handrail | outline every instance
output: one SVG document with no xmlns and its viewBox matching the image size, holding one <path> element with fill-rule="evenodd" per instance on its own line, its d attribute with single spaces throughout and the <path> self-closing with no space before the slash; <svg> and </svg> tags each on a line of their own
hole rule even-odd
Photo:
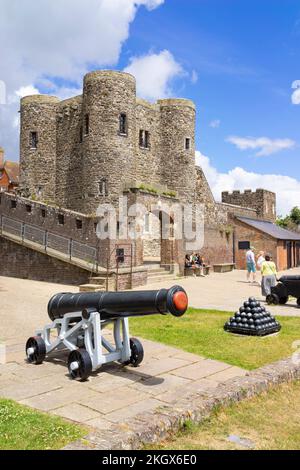
<svg viewBox="0 0 300 470">
<path fill-rule="evenodd" d="M 45 253 L 49 253 L 49 250 L 53 250 L 65 255 L 72 261 L 77 259 L 84 261 L 89 264 L 95 265 L 98 273 L 98 266 L 97 251 L 96 247 L 76 241 L 74 239 L 62 236 L 48 230 L 41 229 L 41 228 L 32 224 L 28 224 L 22 221 L 0 214 L 0 228 L 2 236 L 4 232 L 20 239 L 23 245 L 27 241 L 39 245 L 45 249 Z"/>
</svg>

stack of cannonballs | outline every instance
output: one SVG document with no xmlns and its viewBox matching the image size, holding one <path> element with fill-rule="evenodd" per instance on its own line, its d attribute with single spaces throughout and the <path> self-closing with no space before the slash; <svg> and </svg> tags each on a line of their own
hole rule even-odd
<svg viewBox="0 0 300 470">
<path fill-rule="evenodd" d="M 260 304 L 261 303 L 251 296 L 248 301 L 245 301 L 243 305 L 235 315 L 225 324 L 224 328 L 226 331 L 238 334 L 258 336 L 264 336 L 278 332 L 281 328 L 280 324 L 270 312 L 266 311 L 266 308 Z"/>
</svg>

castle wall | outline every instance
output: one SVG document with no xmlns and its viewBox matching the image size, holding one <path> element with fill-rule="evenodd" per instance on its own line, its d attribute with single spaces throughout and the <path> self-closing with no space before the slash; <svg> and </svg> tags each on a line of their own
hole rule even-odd
<svg viewBox="0 0 300 470">
<path fill-rule="evenodd" d="M 1 259 L 0 268 L 0 275 L 4 276 L 48 282 L 70 285 L 79 285 L 88 283 L 90 275 L 88 271 L 49 256 L 6 239 L 0 236 L 0 255 Z"/>
<path fill-rule="evenodd" d="M 84 210 L 82 197 L 83 189 L 82 181 L 83 167 L 83 157 L 82 144 L 80 141 L 80 129 L 82 125 L 82 97 L 80 96 L 60 102 L 57 114 L 57 146 L 56 169 L 56 195 L 55 202 L 62 207 L 66 207 L 78 211 Z"/>
<path fill-rule="evenodd" d="M 161 174 L 160 151 L 160 117 L 158 105 L 152 105 L 142 100 L 137 100 L 136 107 L 136 133 L 135 142 L 136 146 L 135 151 L 135 180 L 150 185 L 157 185 L 161 184 Z M 148 131 L 150 134 L 150 148 L 140 148 L 139 137 L 140 130 Z"/>
<path fill-rule="evenodd" d="M 21 152 L 20 157 L 20 188 L 24 196 L 29 197 L 33 197 L 39 194 L 46 200 L 55 201 L 56 181 L 56 115 L 59 100 L 54 97 L 41 95 L 25 97 L 21 101 L 21 122 L 20 145 Z M 30 136 L 32 132 L 37 132 L 37 148 L 32 148 Z"/>
<path fill-rule="evenodd" d="M 177 197 L 183 202 L 193 204 L 195 196 L 195 124 L 196 112 L 194 103 L 190 100 L 178 99 L 167 99 L 158 101 L 160 108 L 161 123 L 160 127 L 161 145 L 160 153 L 161 169 L 161 183 L 166 185 L 171 189 L 177 191 Z M 185 139 L 190 139 L 190 147 L 187 151 L 185 145 Z"/>
<path fill-rule="evenodd" d="M 276 221 L 276 194 L 272 192 L 262 189 L 257 189 L 255 192 L 250 190 L 246 190 L 243 192 L 236 190 L 231 193 L 227 192 L 222 192 L 222 202 L 248 208 L 254 208 L 257 212 L 257 216 L 262 219 L 274 222 Z"/>
<path fill-rule="evenodd" d="M 84 81 L 83 108 L 83 120 L 89 115 L 89 133 L 83 137 L 83 210 L 87 213 L 95 212 L 99 204 L 104 203 L 117 204 L 119 197 L 122 193 L 125 182 L 134 179 L 135 173 L 135 155 L 136 135 L 135 114 L 136 92 L 135 78 L 128 74 L 119 72 L 93 72 L 86 75 Z M 119 118 L 121 113 L 126 114 L 128 123 L 126 135 L 120 135 L 119 130 Z M 99 193 L 99 184 L 105 179 L 107 191 L 105 195 Z M 82 126 L 85 127 L 85 121 Z"/>
</svg>

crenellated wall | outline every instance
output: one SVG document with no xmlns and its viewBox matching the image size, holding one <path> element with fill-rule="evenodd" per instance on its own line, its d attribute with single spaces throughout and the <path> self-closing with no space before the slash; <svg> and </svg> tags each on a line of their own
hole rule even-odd
<svg viewBox="0 0 300 470">
<path fill-rule="evenodd" d="M 270 191 L 262 189 L 257 189 L 256 191 L 246 190 L 243 192 L 236 190 L 231 193 L 227 192 L 222 192 L 222 202 L 230 204 L 247 208 L 254 208 L 257 212 L 257 216 L 262 219 L 267 220 L 274 222 L 276 221 L 276 194 Z"/>
</svg>

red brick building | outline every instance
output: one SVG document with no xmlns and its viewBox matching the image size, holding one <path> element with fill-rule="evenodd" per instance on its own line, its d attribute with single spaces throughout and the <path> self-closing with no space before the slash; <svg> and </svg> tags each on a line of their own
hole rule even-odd
<svg viewBox="0 0 300 470">
<path fill-rule="evenodd" d="M 4 161 L 4 151 L 0 146 L 0 192 L 14 192 L 17 187 L 18 187 L 19 183 L 19 164 L 15 162 L 9 161 Z"/>
<path fill-rule="evenodd" d="M 255 249 L 255 252 L 263 251 L 271 255 L 277 266 L 278 270 L 283 270 L 292 268 L 300 265 L 300 233 L 293 232 L 282 228 L 269 221 L 249 218 L 245 217 L 234 217 L 234 257 L 237 269 L 246 269 L 246 252 L 252 245 Z"/>
</svg>

